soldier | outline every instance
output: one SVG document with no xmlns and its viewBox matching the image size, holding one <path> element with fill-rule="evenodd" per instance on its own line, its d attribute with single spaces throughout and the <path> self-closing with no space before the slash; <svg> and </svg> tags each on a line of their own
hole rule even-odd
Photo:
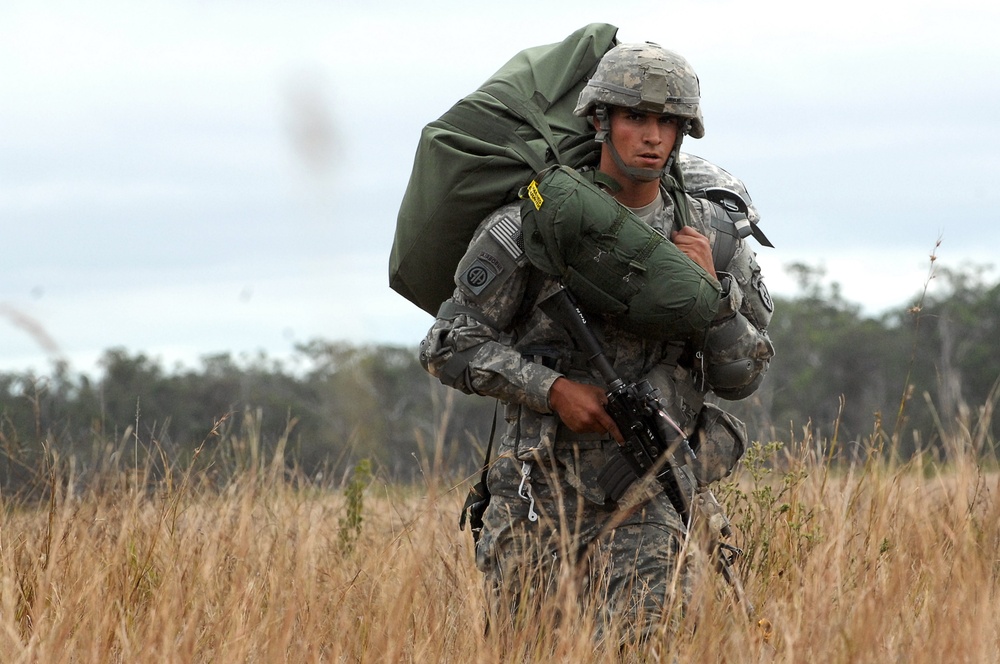
<svg viewBox="0 0 1000 664">
<path fill-rule="evenodd" d="M 498 209 L 482 222 L 456 272 L 456 286 L 421 345 L 421 362 L 440 382 L 463 391 L 493 397 L 505 403 L 506 429 L 487 480 L 491 496 L 476 549 L 476 561 L 485 578 L 492 624 L 505 623 L 530 599 L 546 596 L 560 578 L 571 578 L 582 601 L 600 596 L 607 625 L 615 616 L 642 638 L 669 620 L 668 609 L 685 604 L 688 584 L 685 564 L 679 570 L 680 588 L 673 587 L 686 527 L 666 497 L 654 491 L 612 502 L 595 479 L 622 435 L 607 412 L 604 384 L 564 330 L 541 311 L 537 305 L 560 288 L 559 280 L 532 267 L 524 253 L 518 203 Z M 613 197 L 667 237 L 719 284 L 719 314 L 698 339 L 651 339 L 633 333 L 612 319 L 590 320 L 617 372 L 626 381 L 648 378 L 660 389 L 671 412 L 687 433 L 704 441 L 698 480 L 707 483 L 729 473 L 744 450 L 745 432 L 740 422 L 704 402 L 709 390 L 726 399 L 743 399 L 759 386 L 774 352 L 766 331 L 772 307 L 751 249 L 738 233 L 720 223 L 710 200 L 688 196 L 668 174 L 685 136 L 704 136 L 698 78 L 685 59 L 653 43 L 618 45 L 607 53 L 581 94 L 575 113 L 592 120 L 602 147 L 598 169 L 621 185 Z M 731 196 L 746 205 L 741 184 Z"/>
</svg>

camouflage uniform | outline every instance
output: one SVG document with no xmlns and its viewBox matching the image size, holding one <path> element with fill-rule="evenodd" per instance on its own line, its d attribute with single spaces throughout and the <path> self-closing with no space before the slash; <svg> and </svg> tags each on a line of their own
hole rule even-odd
<svg viewBox="0 0 1000 664">
<path fill-rule="evenodd" d="M 584 597 L 599 591 L 609 614 L 645 614 L 651 623 L 662 614 L 664 602 L 672 599 L 670 584 L 685 526 L 662 493 L 625 511 L 609 501 L 595 479 L 616 443 L 607 436 L 574 433 L 561 424 L 548 403 L 549 388 L 559 376 L 604 387 L 600 376 L 577 351 L 564 329 L 542 313 L 536 305 L 559 287 L 558 281 L 530 266 L 520 247 L 520 208 L 515 203 L 499 209 L 482 223 L 456 273 L 457 288 L 422 343 L 421 358 L 430 373 L 461 391 L 496 397 L 505 403 L 506 430 L 488 480 L 492 497 L 477 550 L 477 562 L 495 602 L 522 599 L 525 572 L 530 570 L 532 590 L 545 587 L 558 570 L 557 562 L 583 563 L 579 579 Z M 695 352 L 679 341 L 646 339 L 623 330 L 611 321 L 591 321 L 617 373 L 627 382 L 648 377 L 663 393 L 678 421 L 692 434 L 708 387 L 700 363 L 729 362 L 734 358 L 748 358 L 755 368 L 747 375 L 748 383 L 763 375 L 773 351 L 765 330 L 771 304 L 749 245 L 741 239 L 727 271 L 734 283 L 703 348 Z M 689 198 L 695 228 L 714 241 L 717 230 L 707 223 L 706 200 Z M 729 472 L 742 452 L 742 442 L 715 455 L 715 478 Z M 667 203 L 650 225 L 667 233 L 673 226 L 673 206 Z M 729 345 L 715 348 L 710 341 L 722 331 Z M 706 444 L 704 457 L 714 458 Z"/>
<path fill-rule="evenodd" d="M 491 497 L 476 553 L 477 565 L 484 574 L 495 620 L 509 623 L 511 610 L 568 582 L 584 602 L 595 601 L 610 623 L 615 616 L 643 634 L 660 622 L 669 608 L 682 606 L 688 593 L 686 567 L 676 568 L 686 527 L 664 494 L 635 485 L 617 504 L 610 500 L 596 480 L 616 444 L 607 434 L 576 434 L 562 424 L 549 405 L 549 390 L 558 377 L 606 387 L 564 329 L 540 311 L 538 304 L 561 287 L 558 280 L 531 266 L 524 252 L 519 204 L 502 206 L 481 223 L 456 271 L 456 288 L 421 345 L 421 362 L 440 382 L 465 392 L 495 397 L 504 403 L 506 427 L 487 480 Z M 726 398 L 742 398 L 757 388 L 773 352 L 766 330 L 772 306 L 751 250 L 706 198 L 687 197 L 691 225 L 718 248 L 728 242 L 732 251 L 716 256 L 716 270 L 723 287 L 718 315 L 697 344 L 680 339 L 650 339 L 628 331 L 612 320 L 589 320 L 616 372 L 626 382 L 648 378 L 661 392 L 671 414 L 699 445 L 700 466 L 692 469 L 703 484 L 728 474 L 742 453 L 746 434 L 739 422 L 703 403 L 709 389 Z M 684 59 L 653 44 L 619 45 L 605 56 L 580 98 L 577 114 L 595 114 L 600 142 L 609 137 L 606 103 L 687 118 L 685 131 L 696 138 L 705 132 L 698 105 L 698 80 Z M 742 184 L 698 159 L 685 167 L 697 179 L 729 189 L 747 204 Z M 662 190 L 663 206 L 644 221 L 667 237 L 682 224 L 670 195 Z M 654 182 L 662 173 L 624 168 L 629 177 Z M 711 424 L 711 431 L 696 431 L 698 424 Z M 677 570 L 681 588 L 672 587 Z M 610 140 L 604 146 L 617 155 Z"/>
</svg>

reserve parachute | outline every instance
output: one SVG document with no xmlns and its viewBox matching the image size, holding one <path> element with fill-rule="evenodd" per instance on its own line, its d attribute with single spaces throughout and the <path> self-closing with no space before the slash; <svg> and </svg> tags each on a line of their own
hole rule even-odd
<svg viewBox="0 0 1000 664">
<path fill-rule="evenodd" d="M 682 253 L 680 249 L 591 181 L 594 171 L 582 173 L 568 167 L 553 167 L 543 173 L 527 187 L 522 205 L 522 228 L 525 252 L 532 264 L 544 272 L 557 276 L 588 313 L 613 316 L 621 327 L 651 338 L 688 338 L 705 330 L 716 316 L 720 303 L 721 288 L 718 281 Z"/>
</svg>

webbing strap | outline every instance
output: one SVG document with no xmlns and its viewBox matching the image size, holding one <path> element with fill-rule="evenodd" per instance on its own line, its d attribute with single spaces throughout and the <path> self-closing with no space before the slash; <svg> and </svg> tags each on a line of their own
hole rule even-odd
<svg viewBox="0 0 1000 664">
<path fill-rule="evenodd" d="M 498 147 L 504 147 L 515 153 L 517 157 L 536 172 L 544 170 L 546 166 L 544 159 L 515 131 L 517 123 L 498 115 L 492 117 L 489 123 L 483 122 L 483 113 L 457 105 L 444 114 L 439 121 L 450 125 L 460 131 Z"/>
<path fill-rule="evenodd" d="M 581 174 L 592 180 L 594 184 L 602 186 L 608 189 L 614 195 L 621 191 L 622 187 L 620 183 L 609 175 L 596 169 L 590 169 L 586 171 L 581 171 Z"/>
<path fill-rule="evenodd" d="M 672 175 L 662 177 L 661 181 L 674 204 L 674 223 L 680 227 L 692 226 L 690 208 L 685 194 L 682 187 Z"/>
<path fill-rule="evenodd" d="M 537 108 L 525 103 L 521 100 L 505 91 L 494 86 L 488 91 L 483 92 L 494 97 L 531 126 L 542 136 L 551 150 L 557 163 L 563 163 L 558 147 L 548 122 L 543 113 Z M 536 167 L 536 171 L 543 170 Z"/>
<path fill-rule="evenodd" d="M 651 233 L 649 239 L 646 244 L 635 257 L 632 262 L 637 267 L 642 267 L 645 262 L 650 256 L 658 245 L 666 240 L 658 233 Z"/>
<path fill-rule="evenodd" d="M 626 221 L 628 220 L 630 211 L 624 205 L 620 205 L 615 219 L 612 224 L 604 235 L 607 235 L 617 239 L 618 236 Z"/>
<path fill-rule="evenodd" d="M 460 377 L 464 378 L 470 361 L 478 350 L 480 346 L 476 346 L 464 351 L 454 353 L 438 371 L 438 376 L 442 383 L 449 385 L 454 385 Z"/>
</svg>

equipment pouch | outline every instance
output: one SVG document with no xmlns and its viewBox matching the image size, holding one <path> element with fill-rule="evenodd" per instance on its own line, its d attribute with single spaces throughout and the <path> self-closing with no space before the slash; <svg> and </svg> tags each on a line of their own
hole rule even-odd
<svg viewBox="0 0 1000 664">
<path fill-rule="evenodd" d="M 478 542 L 483 526 L 483 517 L 490 501 L 491 495 L 485 481 L 480 481 L 471 488 L 462 509 L 459 524 L 460 530 L 464 530 L 467 520 L 469 524 L 474 543 Z"/>
<path fill-rule="evenodd" d="M 598 477 L 598 483 L 611 499 L 616 502 L 621 499 L 630 486 L 638 479 L 635 471 L 616 447 L 611 453 L 606 464 L 602 469 Z"/>
<path fill-rule="evenodd" d="M 692 465 L 694 474 L 701 487 L 729 476 L 745 452 L 747 441 L 747 429 L 742 421 L 713 404 L 707 402 L 699 413 L 695 433 L 691 438 L 692 446 L 697 458 Z"/>
</svg>

